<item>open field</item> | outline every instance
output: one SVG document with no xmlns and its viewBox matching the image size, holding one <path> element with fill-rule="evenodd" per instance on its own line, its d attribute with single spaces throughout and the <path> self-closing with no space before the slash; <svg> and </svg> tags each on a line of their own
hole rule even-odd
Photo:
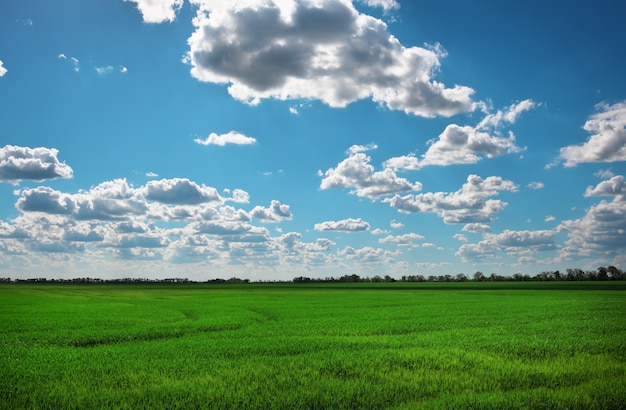
<svg viewBox="0 0 626 410">
<path fill-rule="evenodd" d="M 0 284 L 0 408 L 307 408 L 316 409 L 339 408 L 403 409 L 426 408 L 588 408 L 626 409 L 626 282 L 461 283 L 266 284 L 232 285 Z"/>
</svg>

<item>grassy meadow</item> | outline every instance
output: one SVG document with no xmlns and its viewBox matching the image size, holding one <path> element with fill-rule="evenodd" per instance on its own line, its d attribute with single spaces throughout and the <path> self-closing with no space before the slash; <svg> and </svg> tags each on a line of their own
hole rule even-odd
<svg viewBox="0 0 626 410">
<path fill-rule="evenodd" d="M 519 408 L 626 409 L 626 282 L 459 283 L 259 284 L 239 285 L 169 284 L 0 284 L 0 408 L 85 409 L 89 408 L 342 409 L 443 409 L 460 408 L 505 409 Z"/>
</svg>

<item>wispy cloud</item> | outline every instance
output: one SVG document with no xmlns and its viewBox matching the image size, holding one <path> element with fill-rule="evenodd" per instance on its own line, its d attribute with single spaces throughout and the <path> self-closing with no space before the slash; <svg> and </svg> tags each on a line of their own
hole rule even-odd
<svg viewBox="0 0 626 410">
<path fill-rule="evenodd" d="M 193 141 L 201 145 L 213 145 L 224 146 L 228 144 L 241 145 L 248 145 L 256 143 L 256 139 L 245 135 L 235 131 L 231 131 L 225 134 L 219 135 L 215 133 L 211 133 L 206 139 L 197 138 Z"/>
</svg>

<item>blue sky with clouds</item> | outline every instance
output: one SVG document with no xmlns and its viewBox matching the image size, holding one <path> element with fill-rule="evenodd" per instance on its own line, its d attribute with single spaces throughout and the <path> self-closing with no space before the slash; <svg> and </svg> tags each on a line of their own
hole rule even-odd
<svg viewBox="0 0 626 410">
<path fill-rule="evenodd" d="M 45 1 L 25 0 L 0 4 L 0 277 L 186 277 L 196 280 L 235 276 L 259 280 L 336 276 L 347 274 L 400 276 L 486 273 L 511 274 L 626 264 L 626 82 L 623 75 L 626 4 L 614 1 L 547 2 L 343 0 L 141 0 Z"/>
</svg>

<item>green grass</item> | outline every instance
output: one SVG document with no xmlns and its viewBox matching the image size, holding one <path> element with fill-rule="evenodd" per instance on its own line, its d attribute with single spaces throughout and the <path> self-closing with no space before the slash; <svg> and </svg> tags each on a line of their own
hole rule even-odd
<svg viewBox="0 0 626 410">
<path fill-rule="evenodd" d="M 333 409 L 364 408 L 379 409 L 452 408 L 509 409 L 513 408 L 626 409 L 626 284 L 622 283 L 390 283 L 276 285 L 272 284 L 234 285 L 0 284 L 0 408 L 160 408 Z"/>
</svg>

